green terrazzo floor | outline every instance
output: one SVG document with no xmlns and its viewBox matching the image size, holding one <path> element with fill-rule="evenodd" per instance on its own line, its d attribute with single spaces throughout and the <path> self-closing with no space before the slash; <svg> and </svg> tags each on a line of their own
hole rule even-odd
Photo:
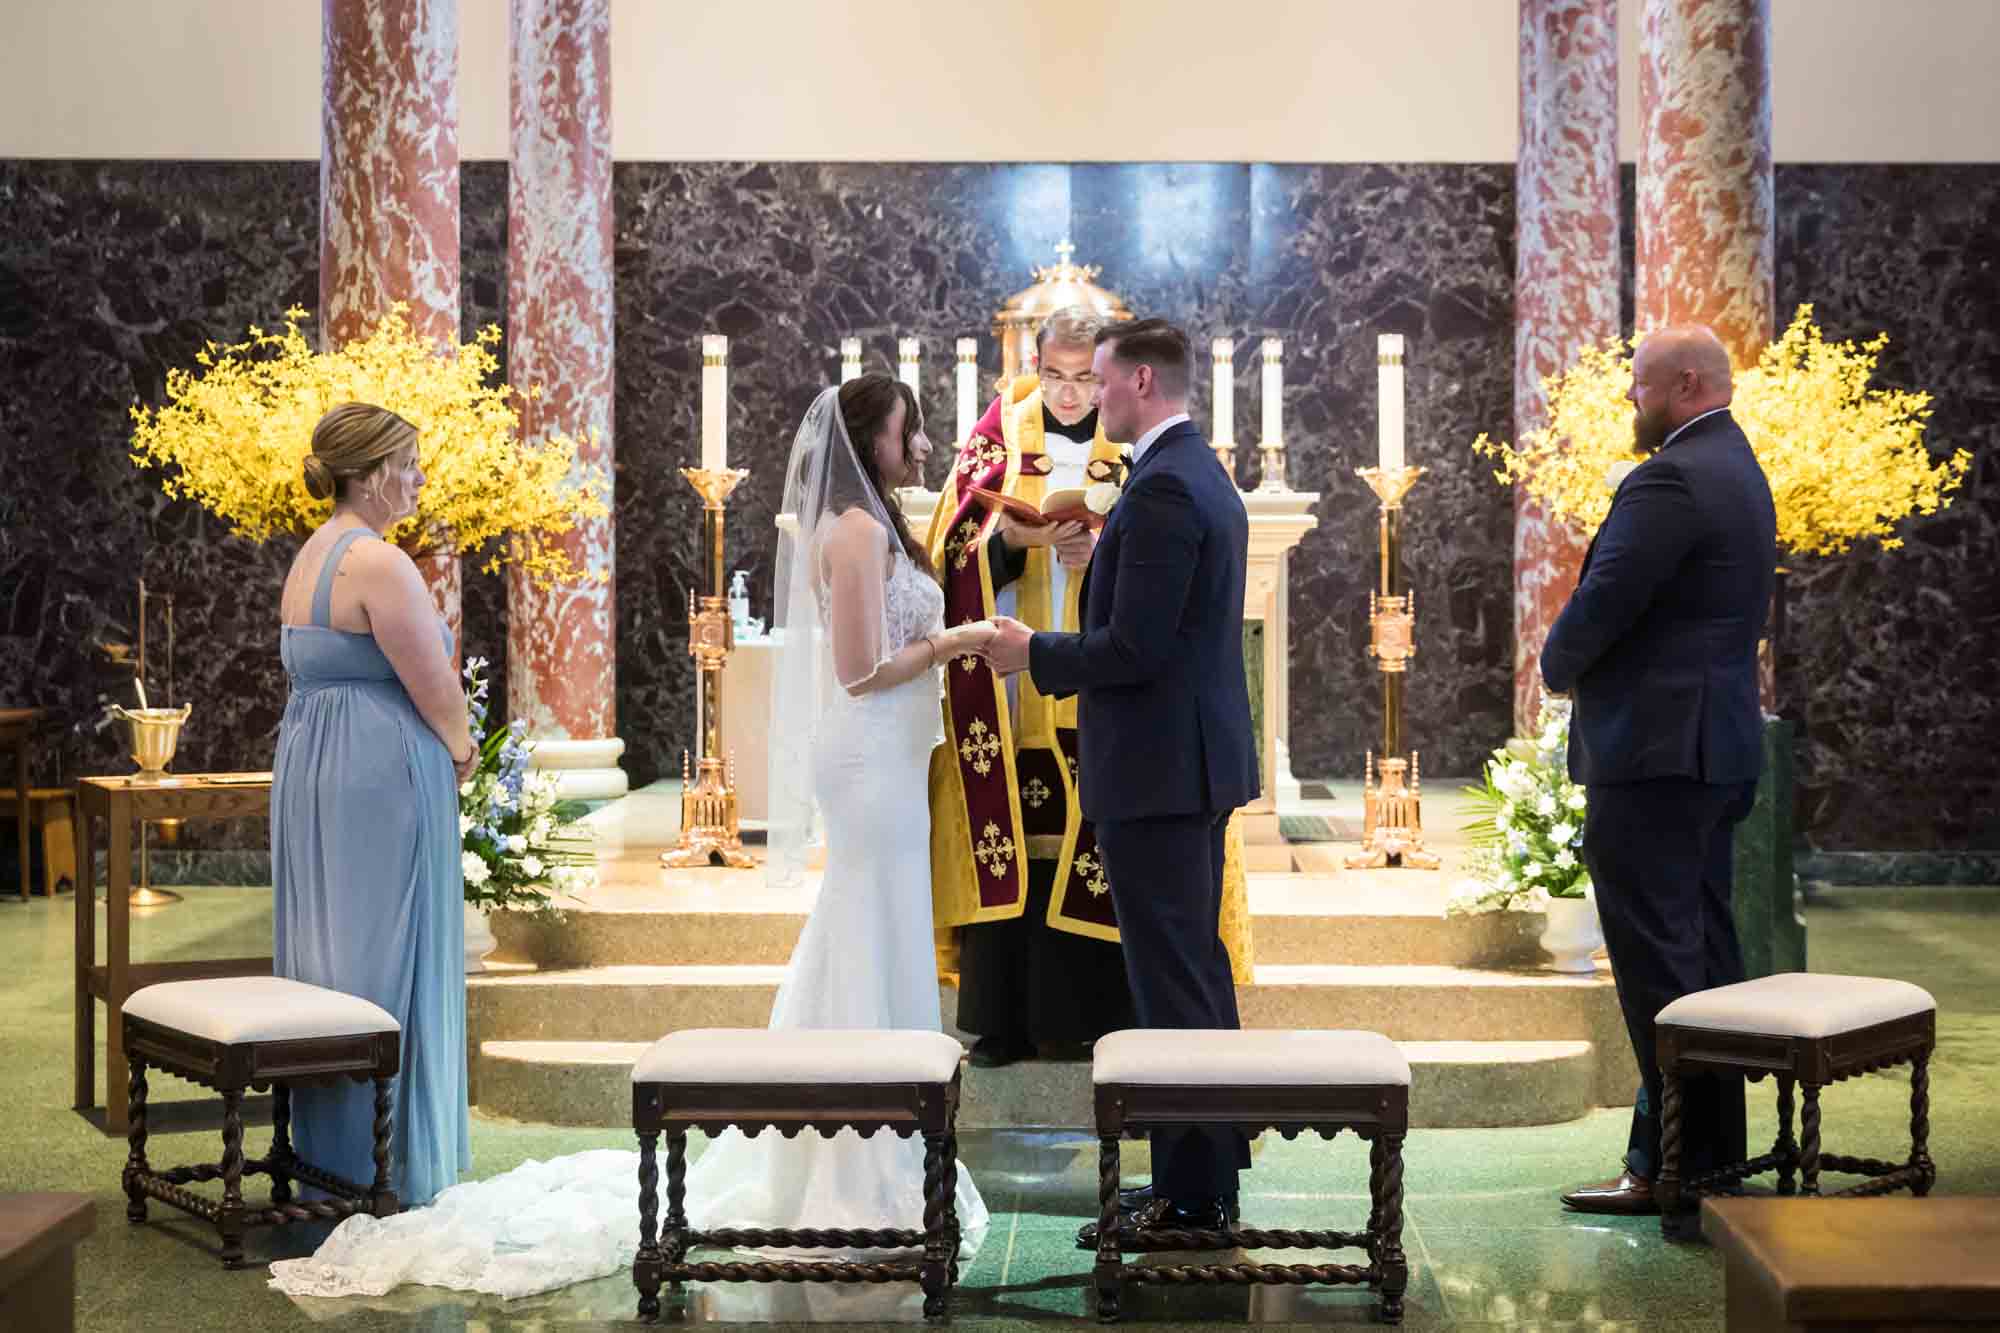
<svg viewBox="0 0 2000 1333">
<path fill-rule="evenodd" d="M 156 1204 L 148 1226 L 128 1226 L 117 1181 L 126 1148 L 70 1108 L 72 901 L 0 902 L 0 998 L 9 1019 L 0 1076 L 0 1192 L 70 1189 L 98 1199 L 97 1229 L 79 1253 L 79 1329 L 109 1333 L 153 1329 L 522 1330 L 633 1327 L 634 1291 L 622 1274 L 511 1304 L 420 1288 L 375 1301 L 297 1302 L 267 1290 L 260 1271 L 224 1272 L 212 1257 L 213 1232 Z M 1525 1129 L 1416 1131 L 1408 1142 L 1406 1247 L 1413 1265 L 1406 1324 L 1411 1329 L 1588 1328 L 1719 1330 L 1723 1309 L 1720 1259 L 1705 1246 L 1665 1246 L 1652 1219 L 1597 1219 L 1565 1214 L 1555 1199 L 1562 1187 L 1614 1173 L 1624 1141 L 1627 1113 L 1605 1110 L 1563 1125 Z M 1933 1068 L 1933 1145 L 1943 1194 L 2000 1194 L 2000 891 L 1988 889 L 1847 889 L 1815 902 L 1809 913 L 1813 970 L 1896 976 L 1926 985 L 1940 1000 L 1939 1049 Z M 1088 1318 L 1087 1256 L 1072 1247 L 1073 1228 L 1095 1206 L 1095 1145 L 1081 1134 L 982 1132 L 965 1134 L 961 1151 L 994 1214 L 992 1231 L 955 1297 L 956 1325 L 983 1330 Z M 1264 1225 L 1358 1225 L 1365 1217 L 1365 1146 L 1266 1136 L 1245 1183 L 1245 1219 Z M 183 904 L 134 918 L 134 957 L 155 960 L 265 953 L 270 933 L 269 889 L 191 888 Z M 1355 1290 L 1147 1290 L 1127 1291 L 1128 1322 L 1145 1327 L 1232 1321 L 1355 1325 L 1369 1321 L 1370 1299 Z M 696 1321 L 907 1322 L 920 1315 L 913 1288 L 698 1288 L 688 1315 Z M 1883 1074 L 1840 1086 L 1825 1095 L 1827 1144 L 1838 1151 L 1896 1157 L 1907 1147 L 1907 1079 Z M 629 1134 L 520 1124 L 473 1111 L 475 1175 L 587 1147 L 631 1147 Z M 187 1103 L 155 1117 L 154 1161 L 171 1164 L 216 1156 L 214 1103 L 190 1086 L 156 1078 L 153 1101 Z M 253 1260 L 309 1251 L 308 1235 L 258 1232 L 250 1240 Z M 1769 1138 L 1773 1116 L 1765 1088 L 1752 1089 L 1752 1139 Z M 252 1130 L 253 1153 L 269 1130 Z"/>
</svg>

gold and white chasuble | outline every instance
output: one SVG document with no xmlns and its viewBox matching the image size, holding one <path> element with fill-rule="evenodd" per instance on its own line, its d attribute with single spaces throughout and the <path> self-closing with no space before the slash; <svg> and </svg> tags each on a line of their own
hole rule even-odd
<svg viewBox="0 0 2000 1333">
<path fill-rule="evenodd" d="M 1028 671 L 1006 680 L 969 655 L 946 664 L 944 691 L 944 741 L 932 754 L 930 777 L 932 886 L 942 973 L 956 974 L 955 927 L 1020 917 L 1025 907 L 1030 857 L 1057 865 L 1047 916 L 1050 927 L 1115 943 L 1120 939 L 1107 876 L 1090 823 L 1082 818 L 1076 788 L 1077 700 L 1049 698 L 1036 689 Z M 1015 376 L 963 445 L 932 519 L 927 548 L 945 589 L 947 626 L 1010 613 L 1033 628 L 1078 631 L 1083 572 L 1062 570 L 1051 547 L 1029 548 L 1022 577 L 996 593 L 989 550 L 998 519 L 972 492 L 977 486 L 1040 505 L 1059 462 L 1050 455 L 1069 442 L 1045 439 L 1042 397 L 1035 374 Z M 1240 835 L 1230 821 L 1220 928 L 1238 984 L 1251 980 L 1251 945 Z M 1117 477 L 1122 448 L 1105 439 L 1101 427 L 1087 448 L 1080 485 Z"/>
</svg>

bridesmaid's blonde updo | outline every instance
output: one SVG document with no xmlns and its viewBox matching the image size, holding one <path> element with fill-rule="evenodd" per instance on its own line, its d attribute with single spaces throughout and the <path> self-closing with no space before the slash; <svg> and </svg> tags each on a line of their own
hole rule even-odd
<svg viewBox="0 0 2000 1333">
<path fill-rule="evenodd" d="M 303 479 L 308 493 L 316 499 L 344 498 L 348 482 L 371 472 L 384 461 L 417 441 L 417 428 L 393 411 L 371 404 L 348 402 L 337 405 L 324 414 L 314 429 L 311 451 L 303 462 Z"/>
</svg>

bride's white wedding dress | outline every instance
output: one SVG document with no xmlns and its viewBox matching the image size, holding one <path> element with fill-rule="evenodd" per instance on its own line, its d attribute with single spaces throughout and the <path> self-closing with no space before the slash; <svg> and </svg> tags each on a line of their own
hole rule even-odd
<svg viewBox="0 0 2000 1333">
<path fill-rule="evenodd" d="M 851 698 L 836 688 L 820 714 L 811 752 L 812 778 L 827 837 L 824 880 L 773 1006 L 771 1028 L 939 1029 L 929 865 L 928 759 L 941 730 L 937 674 L 927 671 L 903 685 Z M 291 1295 L 378 1295 L 409 1282 L 510 1297 L 534 1294 L 629 1268 L 637 1248 L 637 1151 L 601 1150 L 523 1166 L 493 1179 L 447 1188 L 429 1206 L 382 1220 L 357 1215 L 340 1225 L 312 1258 L 274 1262 L 272 1286 Z M 923 1142 L 881 1131 L 865 1141 L 849 1129 L 829 1139 L 808 1131 L 789 1141 L 768 1130 L 753 1139 L 732 1130 L 710 1144 L 689 1168 L 686 1207 L 693 1227 L 886 1229 L 918 1226 L 922 1215 Z M 942 590 L 899 551 L 885 589 L 886 655 L 942 627 Z M 990 1220 L 978 1190 L 961 1167 L 956 1198 L 964 1260 L 976 1253 Z"/>
</svg>

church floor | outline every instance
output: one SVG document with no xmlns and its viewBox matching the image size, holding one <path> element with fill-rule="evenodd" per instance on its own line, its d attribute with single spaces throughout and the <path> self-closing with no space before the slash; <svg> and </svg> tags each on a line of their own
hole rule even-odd
<svg viewBox="0 0 2000 1333">
<path fill-rule="evenodd" d="M 156 1204 L 151 1225 L 128 1227 L 117 1182 L 126 1149 L 70 1109 L 72 900 L 0 903 L 0 995 L 7 1017 L 6 1059 L 0 1063 L 0 1191 L 86 1191 L 98 1200 L 97 1230 L 79 1252 L 79 1329 L 97 1331 L 172 1329 L 547 1330 L 633 1326 L 634 1290 L 622 1274 L 511 1304 L 416 1288 L 377 1301 L 295 1302 L 268 1290 L 259 1271 L 223 1272 L 212 1256 L 213 1231 Z M 1708 1247 L 1663 1245 L 1654 1220 L 1566 1217 L 1554 1197 L 1561 1187 L 1613 1174 L 1623 1145 L 1627 1113 L 1605 1110 L 1548 1128 L 1418 1131 L 1409 1138 L 1405 1243 L 1412 1265 L 1406 1328 L 1543 1328 L 1720 1329 L 1723 1309 L 1720 1259 Z M 1939 1050 L 1933 1066 L 1933 1144 L 1941 1194 L 2000 1194 L 2000 890 L 1846 889 L 1816 901 L 1808 913 L 1814 970 L 1898 976 L 1928 986 L 1940 1001 Z M 993 1228 L 954 1299 L 957 1326 L 982 1330 L 1087 1317 L 1087 1255 L 1072 1248 L 1074 1226 L 1095 1204 L 1095 1147 L 1082 1134 L 984 1131 L 965 1136 L 962 1153 L 994 1213 Z M 1245 1186 L 1245 1217 L 1260 1224 L 1357 1226 L 1366 1215 L 1364 1146 L 1265 1137 Z M 1127 1290 L 1128 1323 L 1147 1325 L 1255 1322 L 1366 1324 L 1371 1302 L 1353 1289 Z M 269 889 L 189 889 L 184 904 L 134 916 L 134 956 L 151 960 L 253 954 L 269 949 Z M 905 1322 L 919 1317 L 914 1288 L 699 1288 L 690 1314 L 697 1320 Z M 1832 1089 L 1825 1097 L 1827 1145 L 1837 1151 L 1898 1158 L 1907 1145 L 1907 1079 L 1878 1075 Z M 486 1117 L 473 1111 L 475 1175 L 586 1147 L 631 1147 L 629 1134 L 549 1128 Z M 182 1096 L 193 1104 L 155 1115 L 155 1161 L 177 1163 L 216 1156 L 219 1116 L 192 1086 L 158 1079 L 154 1105 Z M 258 1231 L 250 1240 L 253 1261 L 305 1252 L 306 1236 Z M 1752 1090 L 1752 1141 L 1771 1135 L 1769 1084 Z M 267 1126 L 251 1131 L 251 1151 L 261 1150 Z"/>
</svg>

